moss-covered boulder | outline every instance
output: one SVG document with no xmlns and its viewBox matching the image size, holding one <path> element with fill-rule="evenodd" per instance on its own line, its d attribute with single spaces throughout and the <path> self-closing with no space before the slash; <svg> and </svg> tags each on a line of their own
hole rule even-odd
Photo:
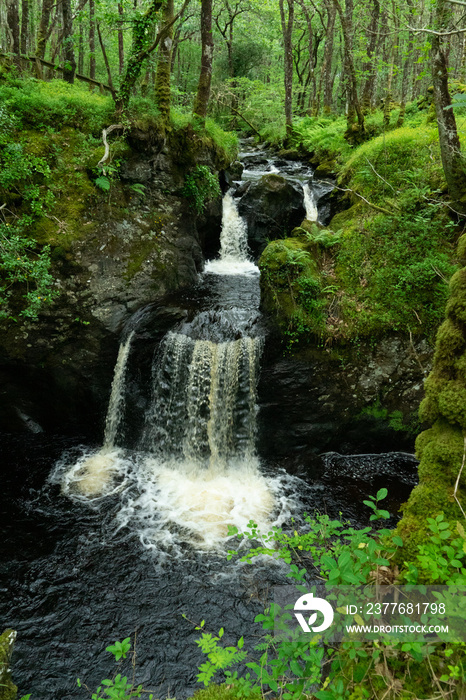
<svg viewBox="0 0 466 700">
<path fill-rule="evenodd" d="M 7 629 L 0 636 L 0 700 L 15 700 L 17 693 L 17 688 L 12 682 L 10 670 L 10 661 L 16 634 L 15 630 Z"/>
<path fill-rule="evenodd" d="M 246 219 L 248 227 L 248 240 L 250 248 L 255 255 L 259 255 L 264 250 L 268 240 L 286 237 L 305 218 L 304 196 L 301 188 L 295 186 L 280 175 L 271 173 L 263 176 L 258 182 L 251 185 L 240 201 L 238 208 L 240 215 Z"/>
<path fill-rule="evenodd" d="M 411 548 L 424 539 L 425 532 L 425 521 L 427 516 L 434 517 L 442 511 L 448 519 L 460 519 L 466 509 L 466 472 L 464 465 L 466 454 L 466 327 L 465 323 L 466 295 L 466 267 L 462 267 L 452 278 L 449 287 L 450 293 L 446 311 L 446 318 L 437 335 L 433 369 L 426 382 L 425 391 L 426 395 L 420 406 L 420 418 L 433 426 L 419 435 L 416 444 L 417 453 L 420 460 L 419 471 L 420 483 L 413 491 L 403 510 L 404 514 L 397 528 Z M 463 236 L 458 247 L 459 257 L 464 264 Z"/>
</svg>

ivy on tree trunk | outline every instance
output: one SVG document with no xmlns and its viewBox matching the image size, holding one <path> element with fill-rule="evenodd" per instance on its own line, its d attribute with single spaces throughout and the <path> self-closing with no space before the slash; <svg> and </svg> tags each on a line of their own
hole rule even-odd
<svg viewBox="0 0 466 700">
<path fill-rule="evenodd" d="M 211 86 L 212 64 L 214 45 L 212 30 L 212 0 L 202 0 L 201 13 L 201 30 L 202 50 L 201 67 L 197 92 L 194 104 L 193 112 L 203 120 L 206 118 Z"/>
</svg>

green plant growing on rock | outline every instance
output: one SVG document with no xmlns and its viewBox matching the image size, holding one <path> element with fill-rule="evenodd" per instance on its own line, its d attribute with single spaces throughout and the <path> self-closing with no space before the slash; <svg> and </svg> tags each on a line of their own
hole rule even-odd
<svg viewBox="0 0 466 700">
<path fill-rule="evenodd" d="M 221 192 L 217 176 L 210 170 L 208 166 L 202 165 L 197 165 L 186 177 L 182 193 L 190 202 L 190 206 L 199 214 L 202 212 L 207 202 L 221 196 Z"/>
<path fill-rule="evenodd" d="M 54 279 L 50 271 L 51 263 L 49 246 L 40 247 L 28 233 L 40 217 L 47 216 L 55 198 L 49 187 L 51 175 L 50 166 L 44 158 L 27 152 L 22 142 L 15 139 L 15 120 L 3 107 L 0 111 L 0 195 L 4 202 L 0 207 L 0 319 L 24 317 L 31 319 L 36 319 L 41 308 L 52 301 L 58 292 L 53 288 Z"/>
</svg>

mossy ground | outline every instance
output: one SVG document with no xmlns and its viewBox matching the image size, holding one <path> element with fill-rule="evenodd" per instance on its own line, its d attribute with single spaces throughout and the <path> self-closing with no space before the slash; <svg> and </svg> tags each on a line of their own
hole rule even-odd
<svg viewBox="0 0 466 700">
<path fill-rule="evenodd" d="M 449 208 L 439 149 L 437 129 L 427 118 L 428 114 L 411 106 L 404 127 L 396 128 L 397 111 L 392 116 L 393 128 L 382 134 L 382 114 L 376 111 L 368 121 L 376 136 L 356 148 L 344 141 L 345 119 L 304 119 L 297 127 L 296 138 L 312 155 L 313 163 L 318 157 L 337 166 L 340 210 L 329 223 L 328 228 L 338 239 L 336 244 L 328 247 L 323 255 L 322 246 L 308 250 L 319 271 L 321 291 L 313 306 L 320 309 L 312 324 L 302 323 L 296 337 L 296 347 L 320 335 L 321 342 L 351 341 L 367 338 L 375 339 L 394 331 L 410 336 L 424 336 L 432 341 L 442 320 L 448 295 L 448 281 L 457 268 L 455 245 L 460 231 Z M 264 285 L 267 309 L 272 311 L 271 294 L 275 293 L 281 330 L 296 328 L 296 317 L 306 318 L 306 310 L 295 293 L 293 305 L 286 301 L 269 273 L 273 252 L 271 248 L 262 256 L 261 267 L 267 273 Z M 292 263 L 286 270 L 282 263 L 281 274 L 283 279 L 291 275 Z M 267 274 L 275 290 L 267 290 Z M 306 275 L 303 271 L 300 276 L 302 282 Z"/>
</svg>

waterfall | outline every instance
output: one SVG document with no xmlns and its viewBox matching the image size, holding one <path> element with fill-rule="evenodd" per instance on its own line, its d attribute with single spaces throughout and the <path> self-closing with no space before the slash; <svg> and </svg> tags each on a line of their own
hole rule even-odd
<svg viewBox="0 0 466 700">
<path fill-rule="evenodd" d="M 260 338 L 245 337 L 235 340 L 216 343 L 208 340 L 194 340 L 186 335 L 171 332 L 165 337 L 161 353 L 153 368 L 153 383 L 151 407 L 146 416 L 146 423 L 141 441 L 141 448 L 151 452 L 163 459 L 178 458 L 215 471 L 222 471 L 232 458 L 250 459 L 255 453 L 255 405 L 260 353 L 262 342 Z"/>
<path fill-rule="evenodd" d="M 106 419 L 103 446 L 99 451 L 87 451 L 68 469 L 62 480 L 62 488 L 65 493 L 69 494 L 77 492 L 88 498 L 92 498 L 110 494 L 114 491 L 113 482 L 115 475 L 124 473 L 126 469 L 123 452 L 115 445 L 118 435 L 118 430 L 124 413 L 125 395 L 125 378 L 128 358 L 134 334 L 133 330 L 120 346 L 115 367 Z"/>
<path fill-rule="evenodd" d="M 104 449 L 109 449 L 114 447 L 124 408 L 124 396 L 126 367 L 134 332 L 133 330 L 120 346 L 116 364 L 115 366 L 110 398 L 106 417 L 106 421 L 104 437 Z"/>
<path fill-rule="evenodd" d="M 103 447 L 98 451 L 86 452 L 70 467 L 64 463 L 58 470 L 63 490 L 73 498 L 94 500 L 106 495 L 120 493 L 120 507 L 116 516 L 117 525 L 137 532 L 144 547 L 180 551 L 181 543 L 189 543 L 198 548 L 215 548 L 227 538 L 229 523 L 243 530 L 251 518 L 266 532 L 271 526 L 270 515 L 278 505 L 284 512 L 284 501 L 278 479 L 266 479 L 261 473 L 256 451 L 256 393 L 263 342 L 259 322 L 259 269 L 248 257 L 247 225 L 239 213 L 231 191 L 224 196 L 219 258 L 206 264 L 203 282 L 210 304 L 185 319 L 165 335 L 154 355 L 147 391 L 141 393 L 141 407 L 147 401 L 140 427 L 133 419 L 133 426 L 141 432 L 131 437 L 137 449 L 131 451 L 116 446 L 125 408 L 125 374 L 134 335 L 134 330 L 121 345 L 116 363 L 106 421 Z M 143 321 L 146 329 L 150 313 L 133 317 L 132 329 Z"/>
<path fill-rule="evenodd" d="M 318 213 L 317 206 L 315 200 L 314 194 L 311 189 L 308 183 L 302 184 L 304 196 L 304 202 L 306 213 L 306 220 L 313 222 L 316 222 L 318 218 Z"/>
<path fill-rule="evenodd" d="M 220 238 L 220 259 L 206 262 L 205 271 L 223 275 L 242 274 L 258 274 L 258 269 L 256 265 L 249 260 L 248 253 L 247 227 L 246 223 L 239 214 L 237 206 L 233 196 L 232 191 L 228 191 L 223 198 L 222 209 L 222 226 Z"/>
</svg>

